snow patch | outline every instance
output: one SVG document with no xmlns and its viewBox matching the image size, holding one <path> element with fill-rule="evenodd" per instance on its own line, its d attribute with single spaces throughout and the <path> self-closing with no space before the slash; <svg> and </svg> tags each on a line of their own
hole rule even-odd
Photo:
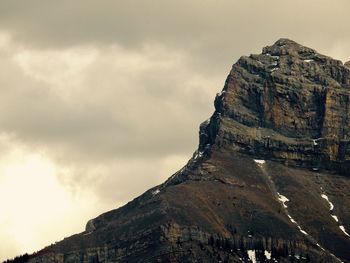
<svg viewBox="0 0 350 263">
<path fill-rule="evenodd" d="M 266 258 L 266 259 L 271 260 L 271 252 L 270 252 L 266 250 L 265 249 L 264 254 Z"/>
<path fill-rule="evenodd" d="M 333 203 L 329 201 L 328 196 L 324 194 L 321 194 L 321 197 L 327 201 L 330 207 L 330 211 L 333 211 L 334 207 Z"/>
<path fill-rule="evenodd" d="M 292 223 L 296 224 L 297 227 L 300 232 L 305 235 L 309 235 L 306 231 L 302 229 L 300 225 L 292 218 L 287 209 L 289 207 L 284 203 L 289 202 L 289 200 L 286 196 L 282 195 L 281 194 L 277 192 L 278 196 L 278 200 L 282 203 L 283 207 L 286 209 L 286 213 L 288 217 Z"/>
<path fill-rule="evenodd" d="M 195 160 L 203 156 L 203 152 L 201 151 L 199 151 L 197 150 L 194 155 L 193 159 Z"/>
<path fill-rule="evenodd" d="M 316 147 L 319 143 L 318 142 L 323 138 L 315 138 L 317 139 L 312 139 L 314 147 L 315 145 Z"/>
<path fill-rule="evenodd" d="M 152 192 L 153 197 L 154 196 L 158 194 L 159 192 L 160 194 L 160 190 L 158 189 L 156 189 L 156 190 Z"/>
<path fill-rule="evenodd" d="M 278 196 L 278 200 L 283 204 L 284 208 L 287 208 L 287 205 L 284 203 L 289 202 L 289 200 L 286 196 L 282 195 L 281 194 L 277 192 Z"/>
<path fill-rule="evenodd" d="M 259 165 L 261 165 L 265 164 L 265 160 L 258 160 L 256 159 L 253 161 Z"/>
<path fill-rule="evenodd" d="M 322 250 L 325 251 L 325 249 L 318 243 L 315 244 Z"/>
<path fill-rule="evenodd" d="M 321 197 L 327 201 L 330 207 L 330 209 L 331 213 L 333 212 L 334 208 L 334 206 L 332 202 L 330 202 L 328 196 L 324 194 L 321 194 Z M 345 235 L 350 237 L 350 234 L 348 233 L 343 225 L 338 226 Z M 332 218 L 338 223 L 339 223 L 339 220 L 337 216 L 333 214 L 332 213 L 331 215 Z M 321 189 L 322 191 L 322 188 Z"/>
<path fill-rule="evenodd" d="M 291 222 L 295 224 L 297 224 L 297 223 L 288 213 L 288 216 Z"/>
<path fill-rule="evenodd" d="M 281 57 L 278 56 L 272 55 L 270 53 L 266 53 L 265 55 L 277 60 Z"/>
<path fill-rule="evenodd" d="M 206 126 L 207 125 L 210 123 L 210 118 L 209 118 L 204 122 Z"/>
<path fill-rule="evenodd" d="M 335 215 L 331 215 L 332 218 L 337 222 L 339 222 L 338 217 Z"/>
<path fill-rule="evenodd" d="M 348 233 L 343 225 L 339 226 L 339 227 L 345 235 L 350 237 L 349 233 Z"/>
<path fill-rule="evenodd" d="M 217 93 L 217 96 L 221 96 L 223 94 L 227 92 L 224 90 L 223 90 L 219 93 Z"/>
<path fill-rule="evenodd" d="M 298 228 L 301 233 L 305 235 L 307 235 L 309 234 L 305 231 L 298 225 Z"/>
<path fill-rule="evenodd" d="M 248 256 L 250 260 L 254 263 L 258 262 L 256 260 L 255 250 L 247 250 Z"/>
<path fill-rule="evenodd" d="M 302 234 L 307 235 L 309 234 L 304 230 L 303 230 L 299 224 L 288 214 L 288 216 L 291 222 L 297 225 L 298 230 L 299 230 Z"/>
<path fill-rule="evenodd" d="M 315 61 L 312 59 L 307 59 L 302 61 L 309 63 Z"/>
</svg>

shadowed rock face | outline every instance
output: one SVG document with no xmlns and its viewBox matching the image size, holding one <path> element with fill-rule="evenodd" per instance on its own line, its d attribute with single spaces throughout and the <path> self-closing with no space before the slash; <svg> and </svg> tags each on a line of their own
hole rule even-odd
<svg viewBox="0 0 350 263">
<path fill-rule="evenodd" d="M 84 232 L 70 237 L 44 249 L 31 257 L 30 262 L 240 262 L 246 262 L 254 256 L 261 262 L 350 262 L 350 196 L 349 192 L 350 180 L 347 166 L 350 159 L 350 126 L 349 113 L 350 69 L 337 60 L 319 54 L 314 50 L 300 45 L 288 39 L 280 39 L 273 45 L 264 48 L 262 54 L 242 57 L 233 66 L 223 90 L 215 99 L 215 111 L 212 117 L 200 126 L 200 140 L 199 147 L 185 167 L 173 175 L 164 183 L 152 189 L 120 208 L 101 215 L 89 221 Z"/>
</svg>

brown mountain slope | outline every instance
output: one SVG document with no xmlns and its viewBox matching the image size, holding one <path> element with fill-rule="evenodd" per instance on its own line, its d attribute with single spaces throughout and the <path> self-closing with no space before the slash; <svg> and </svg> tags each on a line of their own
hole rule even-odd
<svg viewBox="0 0 350 263">
<path fill-rule="evenodd" d="M 350 121 L 349 116 L 350 70 L 339 61 L 319 54 L 288 39 L 281 39 L 271 46 L 264 48 L 262 54 L 240 58 L 232 68 L 223 90 L 215 99 L 215 111 L 212 117 L 200 126 L 200 147 L 185 167 L 171 177 L 163 184 L 151 189 L 123 207 L 103 214 L 87 223 L 85 232 L 75 235 L 44 249 L 30 258 L 30 262 L 240 262 L 350 262 L 350 195 L 348 190 L 350 186 L 349 170 L 350 150 Z"/>
</svg>

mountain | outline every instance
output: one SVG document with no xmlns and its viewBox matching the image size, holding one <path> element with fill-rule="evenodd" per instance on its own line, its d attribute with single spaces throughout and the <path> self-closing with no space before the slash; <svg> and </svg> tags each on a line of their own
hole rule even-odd
<svg viewBox="0 0 350 263">
<path fill-rule="evenodd" d="M 151 189 L 121 208 L 107 212 L 89 221 L 84 232 L 67 238 L 30 256 L 29 262 L 189 262 L 350 262 L 350 102 L 350 65 L 320 54 L 314 50 L 287 39 L 280 39 L 274 45 L 263 48 L 262 54 L 241 57 L 232 67 L 222 91 L 215 98 L 215 111 L 209 119 L 200 125 L 199 147 L 186 165 L 162 184 Z"/>
</svg>

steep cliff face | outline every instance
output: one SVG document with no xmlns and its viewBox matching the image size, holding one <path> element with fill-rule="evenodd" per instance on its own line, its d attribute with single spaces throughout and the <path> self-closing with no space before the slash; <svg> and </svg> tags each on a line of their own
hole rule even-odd
<svg viewBox="0 0 350 263">
<path fill-rule="evenodd" d="M 262 54 L 243 57 L 233 66 L 222 92 L 216 97 L 215 102 L 216 111 L 211 121 L 201 126 L 201 136 L 200 146 L 202 150 L 207 144 L 230 148 L 235 147 L 237 151 L 251 155 L 278 161 L 289 164 L 307 167 L 315 169 L 326 169 L 336 171 L 346 171 L 344 167 L 349 166 L 350 154 L 350 107 L 349 103 L 350 87 L 350 70 L 339 61 L 319 54 L 313 49 L 307 48 L 287 39 L 281 39 L 272 46 L 264 48 Z"/>
<path fill-rule="evenodd" d="M 89 221 L 84 232 L 70 237 L 44 249 L 31 257 L 30 262 L 248 262 L 256 260 L 263 262 L 350 262 L 350 196 L 349 192 L 350 180 L 347 166 L 350 159 L 350 125 L 349 114 L 350 69 L 341 62 L 319 54 L 314 50 L 300 45 L 290 40 L 282 39 L 271 46 L 264 48 L 262 54 L 242 57 L 233 66 L 223 90 L 215 99 L 215 111 L 212 117 L 200 126 L 200 140 L 199 147 L 187 164 L 164 183 L 148 191 L 123 207 L 103 214 Z"/>
</svg>

